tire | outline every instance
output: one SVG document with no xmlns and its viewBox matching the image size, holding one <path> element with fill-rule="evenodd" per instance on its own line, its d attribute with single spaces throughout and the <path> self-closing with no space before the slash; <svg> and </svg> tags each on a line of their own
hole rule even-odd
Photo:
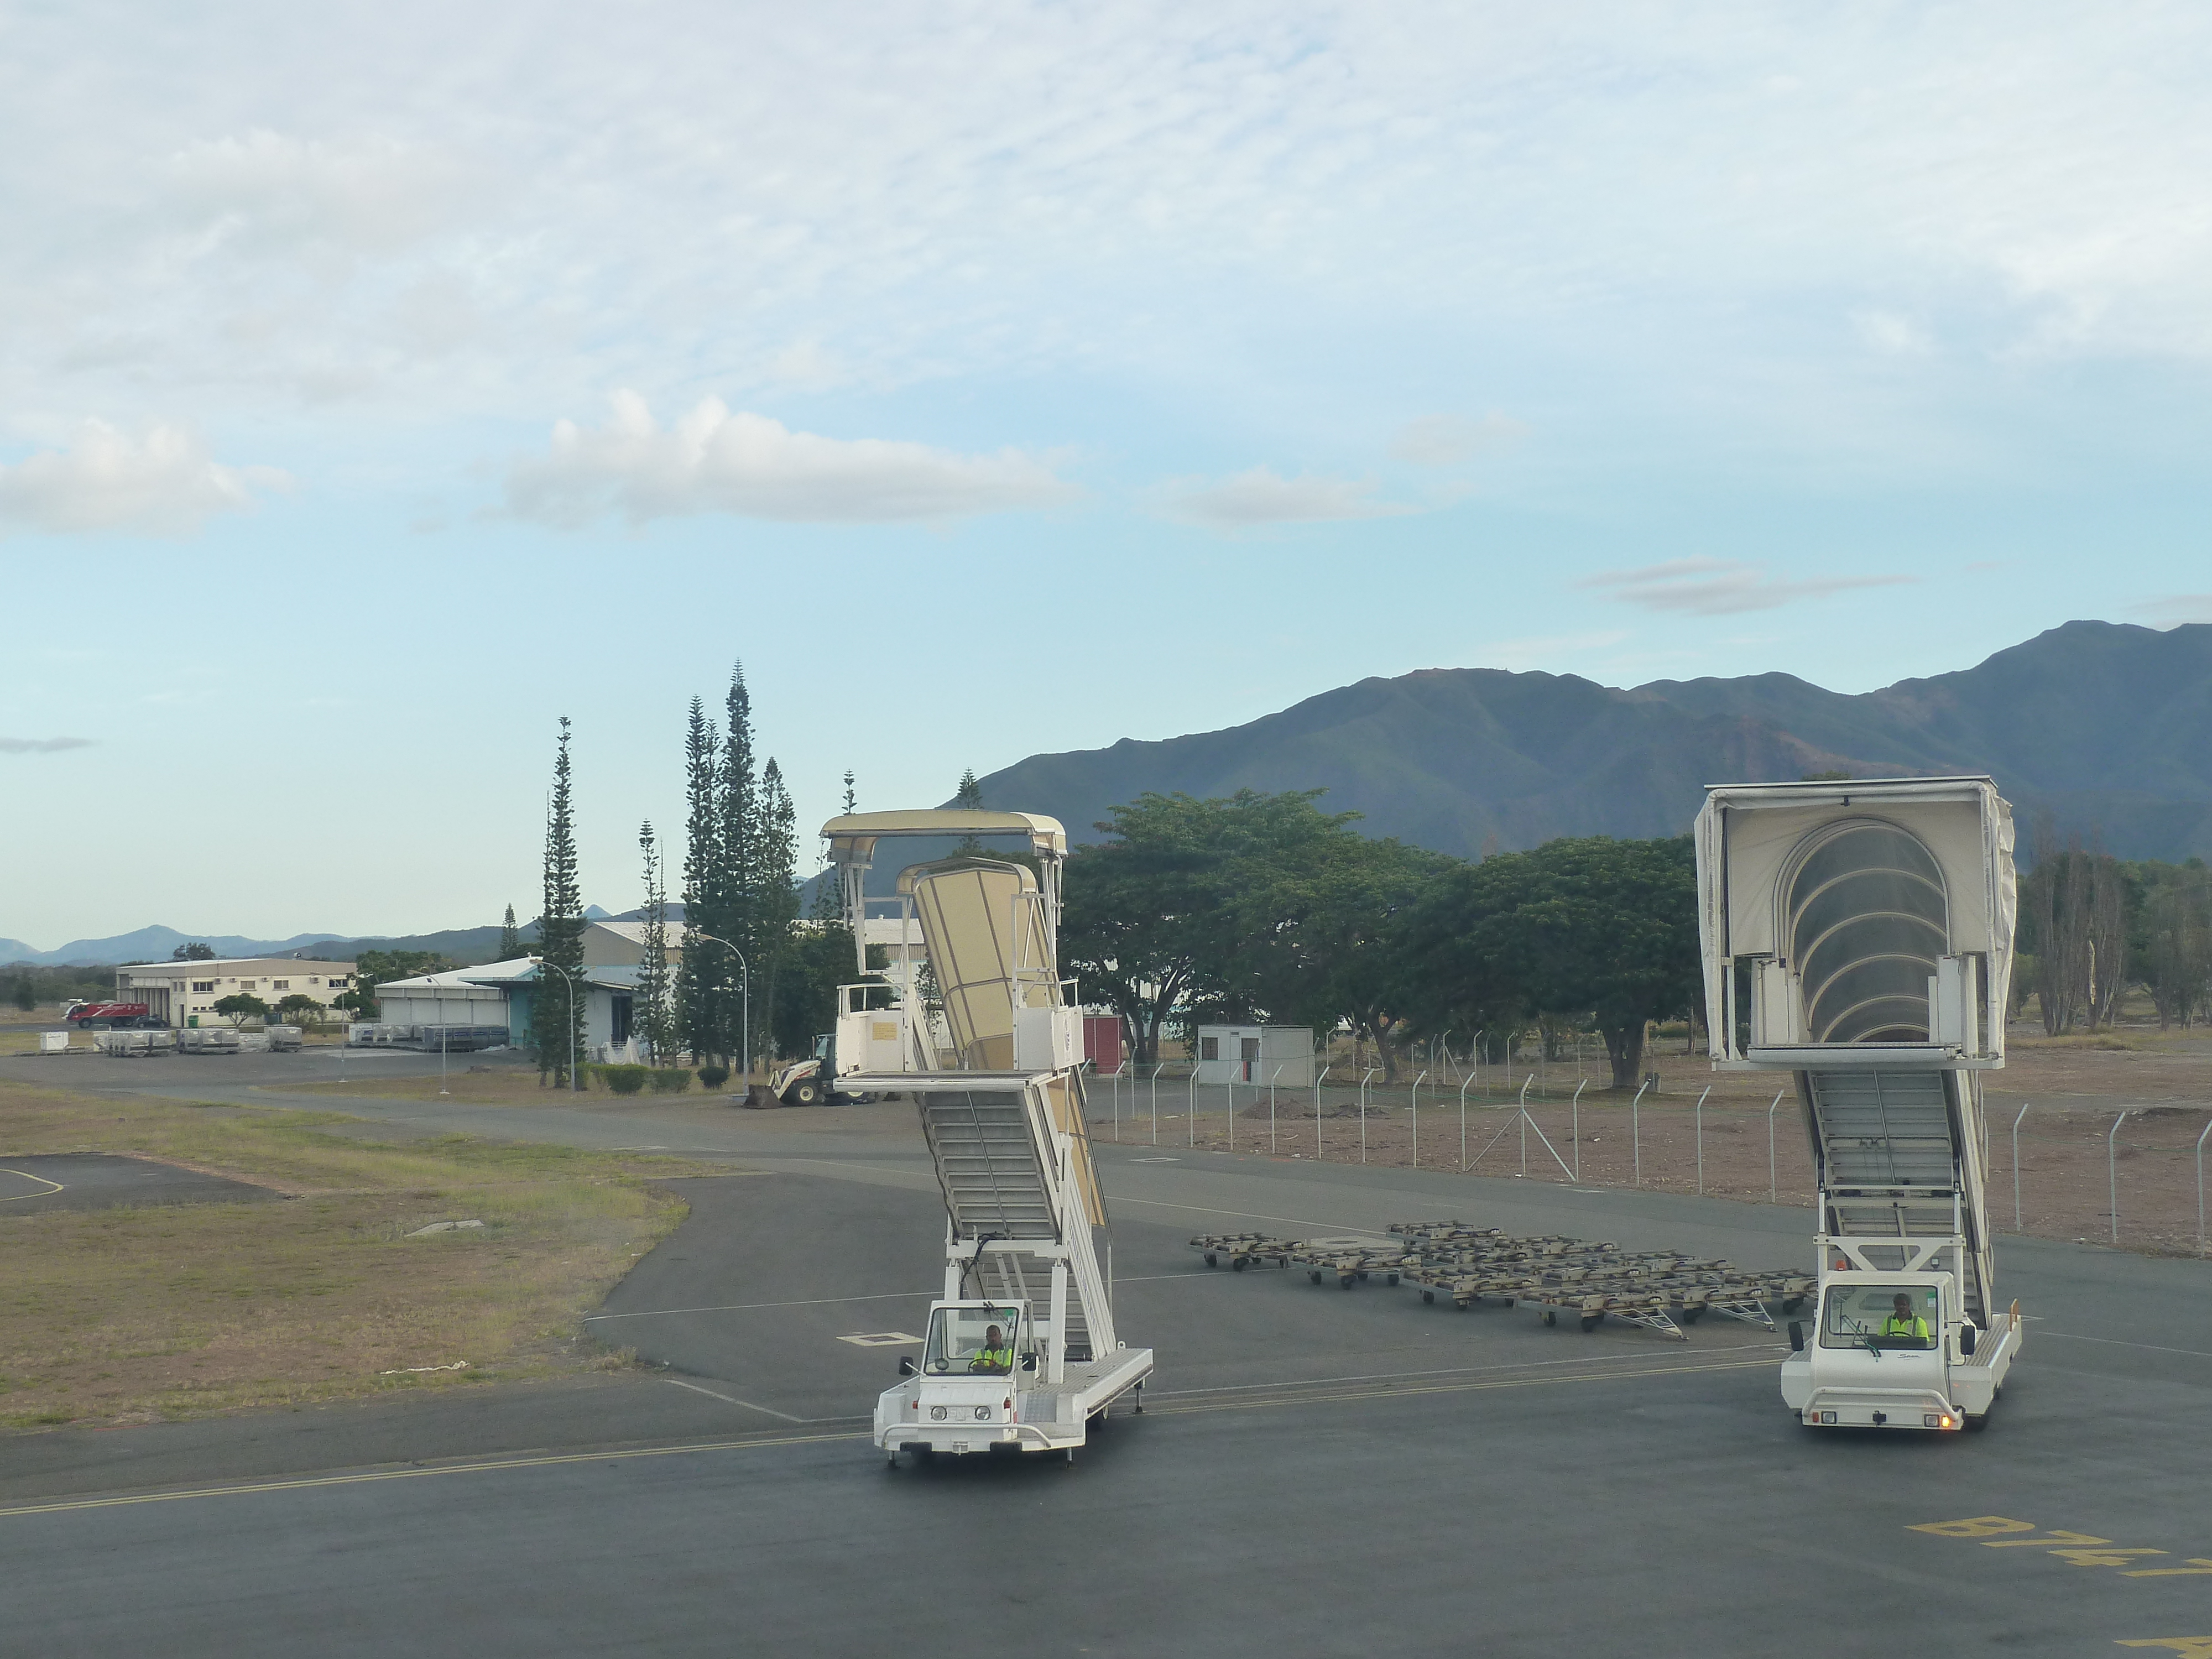
<svg viewBox="0 0 2212 1659">
<path fill-rule="evenodd" d="M 1218 1266 L 1217 1255 L 1212 1252 L 1205 1253 L 1204 1259 L 1205 1264 L 1208 1268 L 1212 1268 Z"/>
<path fill-rule="evenodd" d="M 1340 1288 L 1347 1291 L 1354 1288 L 1358 1277 L 1353 1274 L 1340 1274 Z"/>
<path fill-rule="evenodd" d="M 815 1079 L 806 1079 L 793 1085 L 787 1091 L 785 1098 L 790 1103 L 796 1106 L 810 1107 L 820 1104 L 822 1098 L 822 1088 Z"/>
<path fill-rule="evenodd" d="M 1556 1311 L 1547 1310 L 1541 1316 L 1542 1323 L 1547 1327 L 1553 1327 L 1556 1325 Z"/>
<path fill-rule="evenodd" d="M 1422 1298 L 1425 1304 L 1434 1304 L 1434 1292 L 1432 1289 L 1425 1289 L 1422 1293 Z"/>
<path fill-rule="evenodd" d="M 1319 1285 L 1322 1280 L 1322 1273 L 1318 1270 L 1310 1270 L 1310 1280 L 1313 1284 Z"/>
<path fill-rule="evenodd" d="M 1580 1322 L 1582 1330 L 1586 1334 L 1595 1331 L 1602 1316 L 1583 1316 Z"/>
<path fill-rule="evenodd" d="M 1985 1430 L 1988 1425 L 1989 1413 L 1985 1413 L 1979 1415 L 1966 1414 L 1962 1418 L 1964 1427 L 1968 1432 L 1978 1433 Z"/>
<path fill-rule="evenodd" d="M 1386 1275 L 1386 1285 L 1395 1286 L 1400 1283 L 1401 1276 L 1397 1272 L 1391 1272 Z"/>
<path fill-rule="evenodd" d="M 1239 1256 L 1231 1258 L 1231 1265 L 1232 1271 L 1240 1273 L 1245 1270 L 1248 1264 L 1245 1258 Z"/>
</svg>

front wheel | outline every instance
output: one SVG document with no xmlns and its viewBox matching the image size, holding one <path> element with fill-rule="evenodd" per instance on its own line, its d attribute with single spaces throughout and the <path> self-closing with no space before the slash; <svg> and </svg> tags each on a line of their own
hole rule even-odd
<svg viewBox="0 0 2212 1659">
<path fill-rule="evenodd" d="M 785 1097 L 794 1106 L 810 1107 L 820 1103 L 822 1097 L 821 1085 L 814 1079 L 805 1079 L 793 1085 Z"/>
</svg>

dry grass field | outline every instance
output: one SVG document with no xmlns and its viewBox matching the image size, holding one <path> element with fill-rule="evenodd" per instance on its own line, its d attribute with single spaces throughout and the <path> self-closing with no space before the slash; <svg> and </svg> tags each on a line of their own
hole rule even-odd
<svg viewBox="0 0 2212 1659">
<path fill-rule="evenodd" d="M 348 1121 L 337 1113 L 276 1112 L 102 1097 L 0 1082 L 0 1157 L 89 1152 L 134 1154 L 255 1183 L 283 1194 L 285 1201 L 0 1214 L 0 1427 L 21 1429 L 67 1422 L 128 1423 L 410 1389 L 459 1386 L 623 1363 L 581 1335 L 580 1320 L 637 1258 L 676 1226 L 684 1209 L 653 1177 L 709 1172 L 679 1160 L 490 1144 L 459 1135 L 400 1145 L 362 1143 L 332 1132 Z M 480 1219 L 483 1228 L 410 1238 L 431 1222 Z"/>
</svg>

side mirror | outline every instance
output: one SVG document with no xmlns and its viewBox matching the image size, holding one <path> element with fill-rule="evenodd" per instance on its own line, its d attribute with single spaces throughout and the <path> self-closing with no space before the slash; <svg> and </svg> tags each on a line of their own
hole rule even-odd
<svg viewBox="0 0 2212 1659">
<path fill-rule="evenodd" d="M 1961 1326 L 1960 1335 L 1960 1344 L 1962 1355 L 1970 1358 L 1975 1353 L 1977 1340 L 1977 1328 L 1969 1323 Z"/>
<path fill-rule="evenodd" d="M 1804 1328 L 1802 1321 L 1790 1321 L 1788 1326 L 1787 1332 L 1792 1352 L 1802 1352 L 1805 1346 Z"/>
<path fill-rule="evenodd" d="M 1026 1371 L 1034 1372 L 1036 1369 L 1037 1358 L 1034 1352 L 1021 1356 L 1021 1369 Z"/>
<path fill-rule="evenodd" d="M 919 1368 L 914 1358 L 910 1356 L 903 1356 L 899 1359 L 898 1374 L 902 1376 L 910 1376 L 918 1375 Z"/>
</svg>

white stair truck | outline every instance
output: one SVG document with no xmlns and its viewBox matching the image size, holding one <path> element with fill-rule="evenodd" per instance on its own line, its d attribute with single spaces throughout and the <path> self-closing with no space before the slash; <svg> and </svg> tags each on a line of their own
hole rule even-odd
<svg viewBox="0 0 2212 1659">
<path fill-rule="evenodd" d="M 1054 820 L 1029 814 L 932 811 L 848 815 L 824 825 L 865 978 L 840 988 L 836 1087 L 914 1099 L 946 1206 L 944 1297 L 932 1304 L 921 1357 L 902 1360 L 901 1381 L 878 1400 L 873 1437 L 894 1465 L 900 1454 L 1048 1453 L 1072 1460 L 1094 1424 L 1125 1398 L 1139 1411 L 1153 1353 L 1120 1342 L 1113 1318 L 1108 1219 L 1085 1131 L 1079 1007 L 1055 968 L 1060 870 L 1066 839 Z M 957 840 L 953 855 L 902 867 L 890 895 L 868 897 L 866 880 L 881 842 Z M 1008 836 L 1019 838 L 1017 859 L 966 850 Z M 870 969 L 872 944 L 886 959 Z"/>
<path fill-rule="evenodd" d="M 1780 1377 L 1784 1401 L 1806 1426 L 1951 1431 L 1983 1425 L 2022 1343 L 2017 1303 L 1997 1308 L 1986 1199 L 1987 1151 L 1980 1079 L 2002 1065 L 2016 910 L 2011 811 L 1988 777 L 1839 781 L 1710 787 L 1695 830 L 1710 1049 L 1716 1068 L 1789 1073 L 1808 1132 L 1817 1192 L 1820 1291 L 1812 1331 L 1796 1322 Z"/>
</svg>

